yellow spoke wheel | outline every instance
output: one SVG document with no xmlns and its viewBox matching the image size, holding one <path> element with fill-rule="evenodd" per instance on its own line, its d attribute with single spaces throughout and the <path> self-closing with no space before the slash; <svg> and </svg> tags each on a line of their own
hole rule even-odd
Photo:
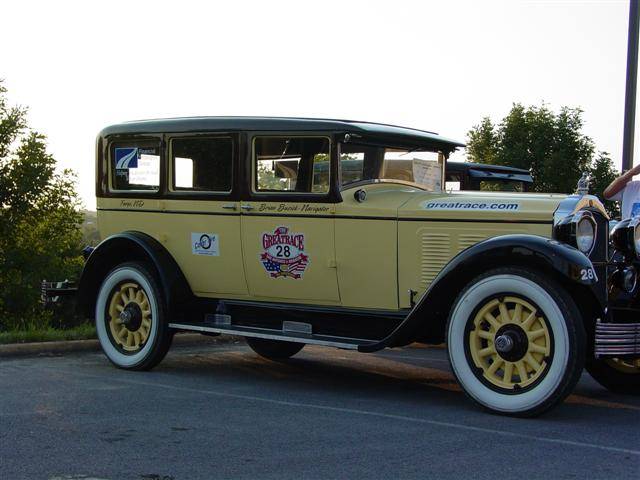
<svg viewBox="0 0 640 480">
<path fill-rule="evenodd" d="M 111 335 L 116 345 L 126 353 L 134 353 L 142 349 L 150 335 L 153 320 L 148 297 L 143 288 L 135 282 L 126 282 L 117 287 L 111 296 L 108 306 L 108 324 Z"/>
<path fill-rule="evenodd" d="M 476 368 L 476 373 L 486 383 L 500 390 L 516 391 L 533 385 L 542 379 L 548 370 L 552 353 L 552 337 L 550 329 L 542 311 L 523 298 L 513 294 L 488 299 L 478 310 L 471 320 L 468 331 L 468 351 Z"/>
</svg>

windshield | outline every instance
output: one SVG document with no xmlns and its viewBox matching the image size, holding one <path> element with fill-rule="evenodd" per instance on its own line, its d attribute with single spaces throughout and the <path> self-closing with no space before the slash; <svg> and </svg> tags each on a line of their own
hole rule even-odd
<svg viewBox="0 0 640 480">
<path fill-rule="evenodd" d="M 377 180 L 402 181 L 414 184 L 427 191 L 441 191 L 442 187 L 444 156 L 438 152 L 417 150 L 408 148 L 386 147 L 349 143 L 341 143 L 340 148 L 340 164 L 341 184 L 343 188 L 353 183 L 369 180 Z"/>
</svg>

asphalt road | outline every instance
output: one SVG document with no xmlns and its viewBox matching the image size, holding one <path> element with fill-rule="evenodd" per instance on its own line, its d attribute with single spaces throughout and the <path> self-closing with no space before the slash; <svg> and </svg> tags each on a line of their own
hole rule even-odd
<svg viewBox="0 0 640 480">
<path fill-rule="evenodd" d="M 262 360 L 242 343 L 175 348 L 153 372 L 126 372 L 113 368 L 101 354 L 94 353 L 0 361 L 0 479 L 188 479 L 241 478 L 254 479 L 321 478 L 378 479 L 432 478 L 612 479 L 640 479 L 640 398 L 610 394 L 585 374 L 576 391 L 563 405 L 539 419 L 511 419 L 481 412 L 466 399 L 453 380 L 443 350 L 420 348 L 395 349 L 373 355 L 309 346 L 287 364 Z"/>
</svg>

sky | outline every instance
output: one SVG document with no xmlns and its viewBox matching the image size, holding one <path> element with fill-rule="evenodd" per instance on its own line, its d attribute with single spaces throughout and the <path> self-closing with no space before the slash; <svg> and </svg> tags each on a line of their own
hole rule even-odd
<svg viewBox="0 0 640 480">
<path fill-rule="evenodd" d="M 584 132 L 593 138 L 598 149 L 609 152 L 619 167 L 622 145 L 628 14 L 627 0 L 575 1 L 453 0 L 427 1 L 243 1 L 123 1 L 95 2 L 3 0 L 0 23 L 0 71 L 11 103 L 29 106 L 29 125 L 47 136 L 49 148 L 61 166 L 77 171 L 78 190 L 86 208 L 94 209 L 94 139 L 102 127 L 125 120 L 198 115 L 259 115 L 343 118 L 390 123 L 433 131 L 464 142 L 468 130 L 486 115 L 499 122 L 514 102 L 538 105 L 543 102 L 556 111 L 563 105 L 584 109 Z M 640 134 L 636 133 L 636 158 L 640 163 Z"/>
</svg>

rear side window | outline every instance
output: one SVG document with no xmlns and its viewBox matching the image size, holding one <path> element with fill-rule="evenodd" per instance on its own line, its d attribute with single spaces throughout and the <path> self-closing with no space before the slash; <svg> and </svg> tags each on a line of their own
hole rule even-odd
<svg viewBox="0 0 640 480">
<path fill-rule="evenodd" d="M 233 143 L 230 137 L 217 137 L 215 138 L 176 138 L 171 141 L 171 166 L 172 190 L 177 191 L 202 192 L 230 192 L 232 185 Z"/>
<path fill-rule="evenodd" d="M 160 180 L 160 146 L 158 142 L 152 141 L 132 141 L 130 142 L 120 142 L 112 144 L 110 153 L 111 189 L 118 191 L 158 191 Z"/>
</svg>

